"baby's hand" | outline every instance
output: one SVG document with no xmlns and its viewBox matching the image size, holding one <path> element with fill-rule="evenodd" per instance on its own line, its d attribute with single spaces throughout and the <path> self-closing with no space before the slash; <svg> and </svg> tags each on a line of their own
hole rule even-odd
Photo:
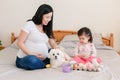
<svg viewBox="0 0 120 80">
<path fill-rule="evenodd" d="M 84 55 L 83 54 L 79 54 L 76 56 L 80 57 L 84 57 Z"/>
<path fill-rule="evenodd" d="M 83 56 L 84 58 L 88 58 L 90 55 L 88 53 L 84 53 Z"/>
</svg>

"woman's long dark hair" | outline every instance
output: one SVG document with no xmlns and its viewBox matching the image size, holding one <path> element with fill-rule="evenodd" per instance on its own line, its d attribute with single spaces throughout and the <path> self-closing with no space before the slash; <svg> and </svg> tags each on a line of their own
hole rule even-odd
<svg viewBox="0 0 120 80">
<path fill-rule="evenodd" d="M 93 41 L 93 39 L 92 34 L 90 29 L 86 27 L 81 28 L 79 31 L 78 29 L 78 34 L 77 32 L 78 36 L 80 36 L 84 34 L 90 37 L 90 39 L 88 40 L 91 44 Z"/>
<path fill-rule="evenodd" d="M 47 14 L 51 12 L 53 13 L 53 10 L 51 6 L 46 4 L 44 4 L 40 6 L 33 17 L 32 20 L 36 25 L 40 25 L 42 23 L 42 19 L 44 14 Z M 49 25 L 44 26 L 46 25 L 43 25 L 43 30 L 47 35 L 49 38 L 53 38 L 53 28 L 52 30 L 53 24 L 53 14 L 51 20 L 48 24 Z"/>
</svg>

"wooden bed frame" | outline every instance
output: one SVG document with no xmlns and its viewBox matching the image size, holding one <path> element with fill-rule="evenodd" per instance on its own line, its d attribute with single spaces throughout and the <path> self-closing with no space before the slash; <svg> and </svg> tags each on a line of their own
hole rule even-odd
<svg viewBox="0 0 120 80">
<path fill-rule="evenodd" d="M 65 35 L 73 34 L 77 34 L 77 32 L 76 31 L 72 31 L 62 30 L 55 30 L 54 32 L 54 36 L 57 42 L 59 42 L 63 39 Z M 113 37 L 113 32 L 112 34 L 111 32 L 109 37 L 102 37 L 103 42 L 105 45 L 113 47 L 114 43 L 113 42 L 114 38 Z M 13 32 L 11 34 L 11 43 L 13 43 L 18 37 L 15 36 Z"/>
</svg>

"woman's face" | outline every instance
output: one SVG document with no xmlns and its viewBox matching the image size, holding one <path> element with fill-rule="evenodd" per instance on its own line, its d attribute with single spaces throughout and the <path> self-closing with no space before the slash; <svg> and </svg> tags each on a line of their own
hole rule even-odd
<svg viewBox="0 0 120 80">
<path fill-rule="evenodd" d="M 47 25 L 51 20 L 52 16 L 52 12 L 49 13 L 45 14 L 44 14 L 42 19 L 42 23 L 43 25 Z"/>
</svg>

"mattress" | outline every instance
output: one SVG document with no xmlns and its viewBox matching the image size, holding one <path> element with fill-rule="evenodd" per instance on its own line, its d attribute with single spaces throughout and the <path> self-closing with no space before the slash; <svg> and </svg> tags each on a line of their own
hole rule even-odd
<svg viewBox="0 0 120 80">
<path fill-rule="evenodd" d="M 56 69 L 48 68 L 44 69 L 32 70 L 32 71 L 20 69 L 15 66 L 16 52 L 17 54 L 18 49 L 11 46 L 8 47 L 4 49 L 5 50 L 0 51 L 0 80 L 120 80 L 120 67 L 119 69 L 120 65 L 120 57 L 111 47 L 101 46 L 100 46 L 97 48 L 98 56 L 102 58 L 103 62 L 103 64 L 105 68 L 103 71 L 99 72 L 93 72 L 81 71 L 71 70 L 71 72 L 67 73 L 62 72 L 62 71 L 61 67 Z M 64 47 L 66 51 L 70 51 L 67 53 L 70 55 L 72 55 L 72 52 L 71 52 L 74 47 L 76 43 L 77 42 L 70 41 L 72 42 L 65 42 L 65 44 L 63 40 L 60 44 L 60 45 Z M 67 44 L 68 46 L 64 45 Z"/>
</svg>

